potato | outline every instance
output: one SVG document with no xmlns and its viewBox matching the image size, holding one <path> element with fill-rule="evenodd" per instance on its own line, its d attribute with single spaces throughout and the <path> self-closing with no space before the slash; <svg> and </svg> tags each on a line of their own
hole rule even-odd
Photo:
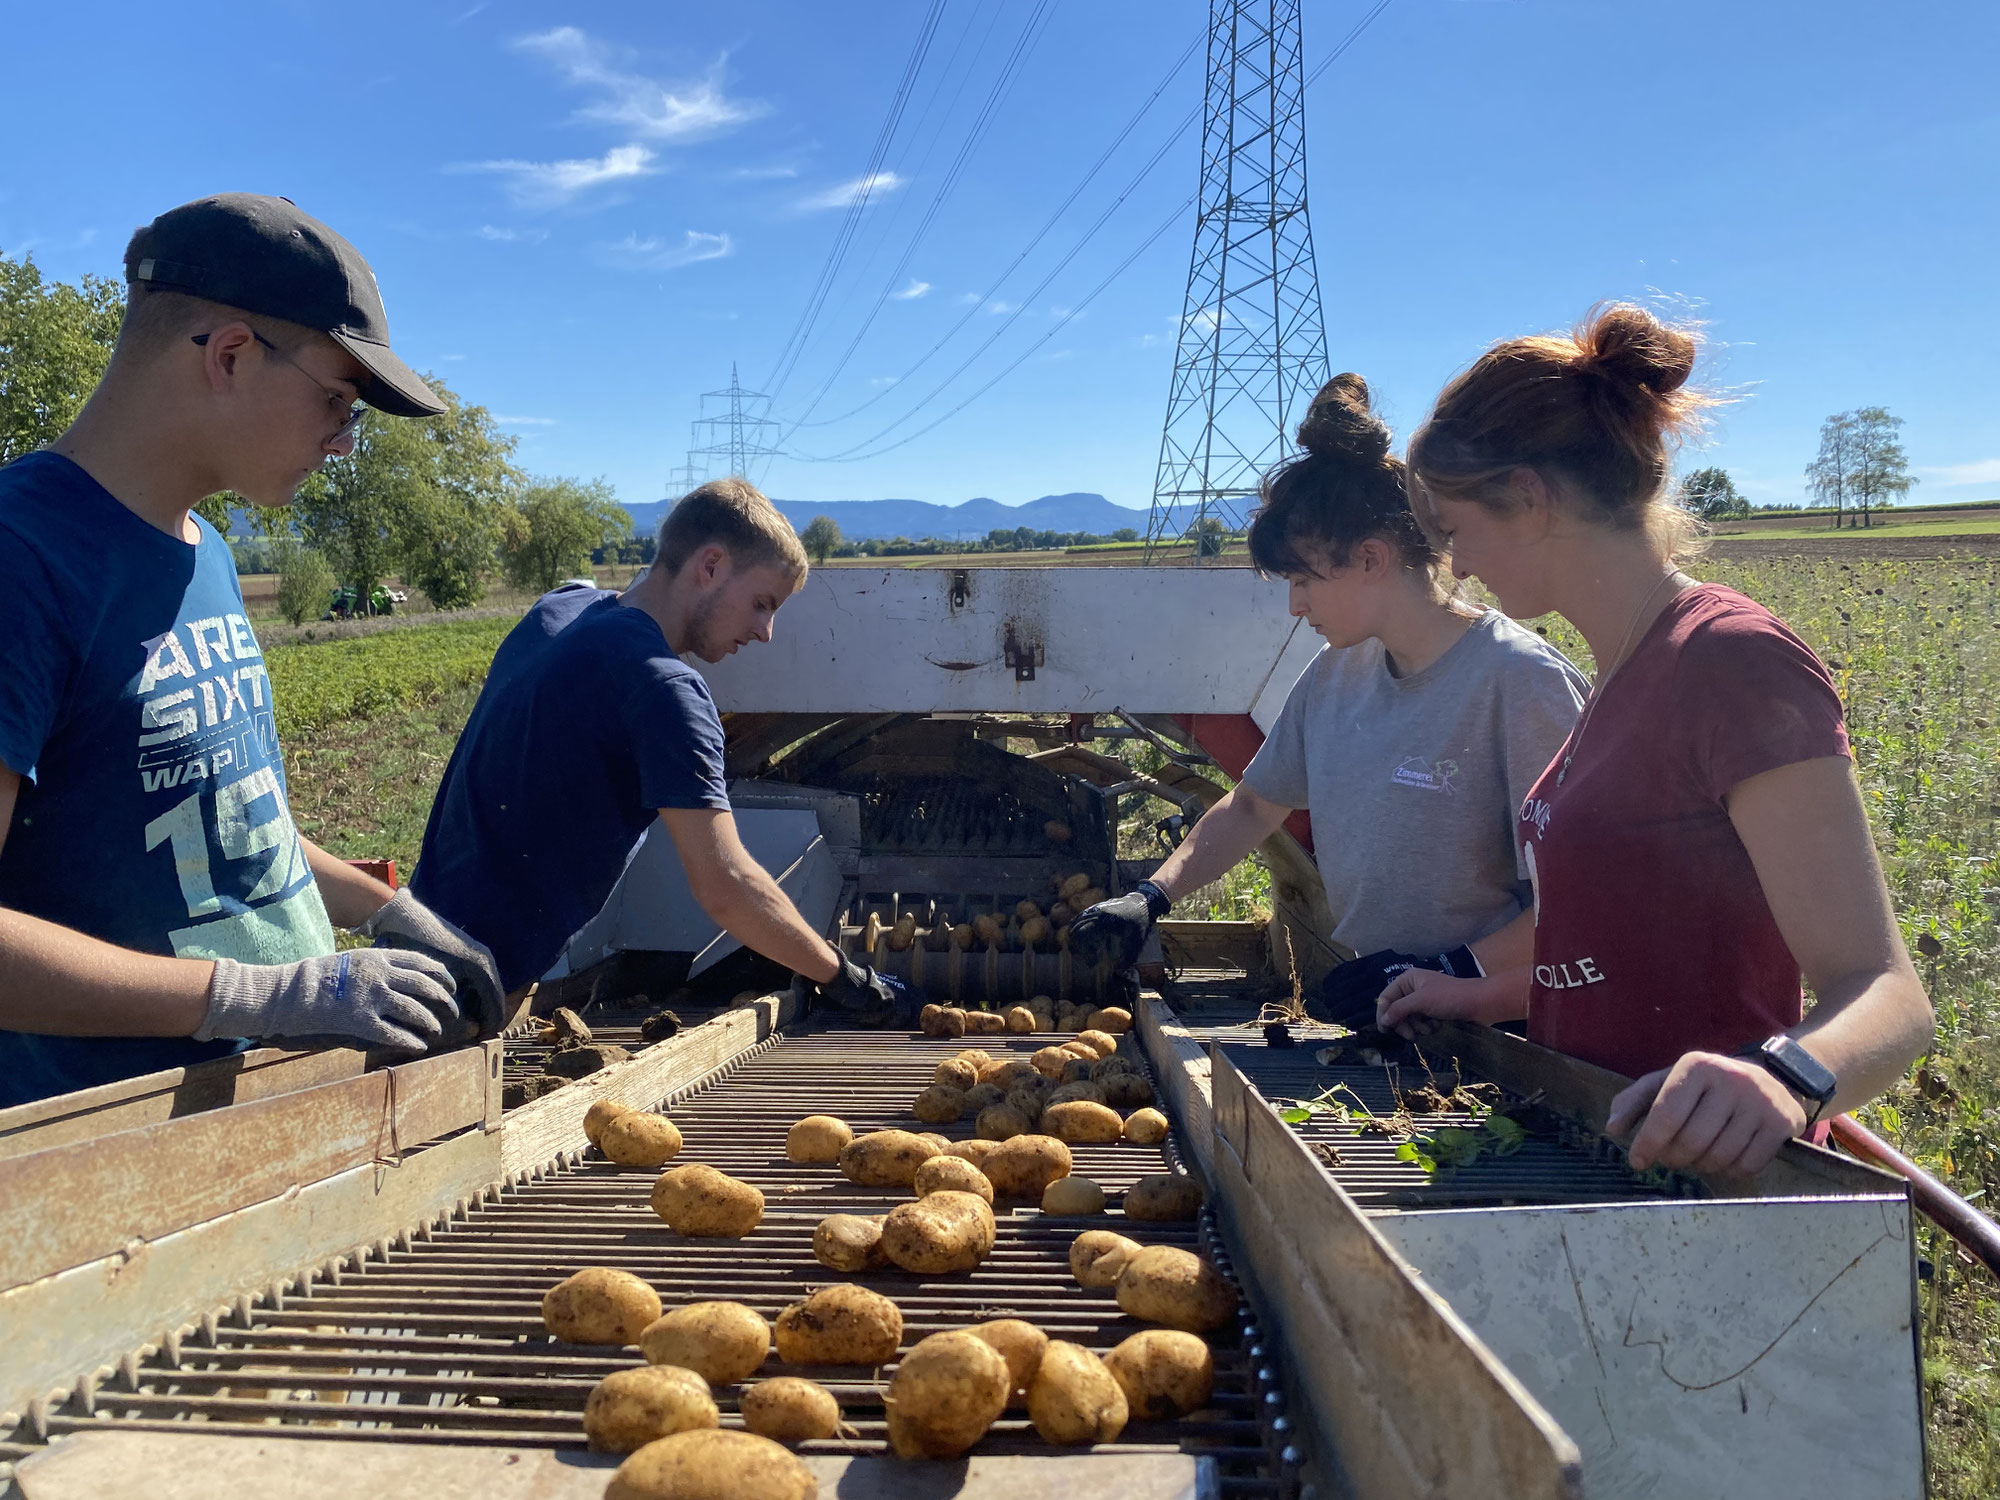
<svg viewBox="0 0 2000 1500">
<path fill-rule="evenodd" d="M 727 1301 L 698 1301 L 670 1310 L 643 1331 L 638 1343 L 651 1364 L 681 1367 L 697 1373 L 711 1386 L 737 1384 L 762 1365 L 772 1344 L 769 1324 L 759 1313 L 742 1303 Z"/>
<path fill-rule="evenodd" d="M 1006 1035 L 1007 1027 L 1004 1016 L 996 1012 L 988 1011 L 968 1012 L 968 1031 L 976 1030 L 979 1035 Z"/>
<path fill-rule="evenodd" d="M 1014 913 L 1019 920 L 1024 923 L 1033 918 L 1041 916 L 1043 911 L 1042 905 L 1032 898 L 1024 898 L 1017 902 Z"/>
<path fill-rule="evenodd" d="M 1092 1028 L 1088 1024 L 1091 1017 L 1086 1016 L 1086 1029 L 1079 1033 L 1077 1040 L 1094 1048 L 1100 1058 L 1107 1057 L 1117 1052 L 1119 1044 L 1117 1037 L 1107 1032 Z"/>
<path fill-rule="evenodd" d="M 1088 873 L 1077 872 L 1063 879 L 1059 888 L 1059 892 L 1063 899 L 1074 907 L 1079 906 L 1074 898 L 1092 887 L 1092 879 Z"/>
<path fill-rule="evenodd" d="M 977 1068 L 964 1058 L 955 1057 L 946 1059 L 936 1066 L 933 1077 L 933 1085 L 950 1087 L 963 1092 L 972 1088 L 977 1083 Z"/>
<path fill-rule="evenodd" d="M 1094 1063 L 1100 1056 L 1095 1046 L 1079 1039 L 1062 1045 L 1061 1050 L 1069 1059 L 1080 1059 L 1086 1063 Z"/>
<path fill-rule="evenodd" d="M 1081 1009 L 1057 1015 L 1055 1031 L 1066 1033 L 1079 1033 L 1087 1027 L 1087 1012 Z M 1081 1054 L 1073 1050 L 1070 1055 L 1085 1055 L 1093 1057 L 1096 1055 L 1094 1047 Z"/>
<path fill-rule="evenodd" d="M 813 1251 L 816 1261 L 832 1269 L 845 1272 L 857 1272 L 881 1266 L 888 1262 L 880 1244 L 884 1217 L 847 1214 L 834 1214 L 820 1221 L 814 1232 Z"/>
<path fill-rule="evenodd" d="M 1141 1108 L 1134 1111 L 1124 1120 L 1123 1138 L 1130 1143 L 1141 1145 L 1157 1145 L 1167 1138 L 1170 1128 L 1168 1118 L 1156 1108 Z"/>
<path fill-rule="evenodd" d="M 975 1128 L 982 1138 L 998 1141 L 1005 1141 L 1027 1134 L 1032 1128 L 1033 1122 L 1019 1109 L 1010 1103 L 1004 1102 L 982 1110 L 977 1117 Z"/>
<path fill-rule="evenodd" d="M 731 1430 L 690 1430 L 650 1443 L 627 1458 L 610 1479 L 603 1500 L 818 1500 L 818 1484 L 811 1470 L 794 1455 L 770 1439 Z"/>
<path fill-rule="evenodd" d="M 1076 1144 L 1110 1143 L 1122 1139 L 1123 1121 L 1116 1111 L 1103 1104 L 1079 1099 L 1050 1105 L 1043 1113 L 1042 1131 L 1064 1142 Z"/>
<path fill-rule="evenodd" d="M 1041 1202 L 1041 1211 L 1046 1215 L 1073 1217 L 1101 1214 L 1105 1207 L 1105 1193 L 1101 1186 L 1087 1178 L 1071 1175 L 1052 1182 L 1045 1190 Z"/>
<path fill-rule="evenodd" d="M 1049 919 L 1038 914 L 1032 918 L 1023 921 L 1020 930 L 1020 940 L 1024 947 L 1046 948 L 1050 943 L 1054 934 L 1054 929 Z"/>
<path fill-rule="evenodd" d="M 944 1007 L 935 1003 L 927 1003 L 920 1010 L 918 1019 L 919 1029 L 923 1035 L 934 1037 L 940 1035 L 940 1021 Z"/>
<path fill-rule="evenodd" d="M 1123 1035 L 1131 1029 L 1133 1022 L 1132 1013 L 1124 1007 L 1101 1007 L 1091 1012 L 1088 1019 L 1090 1028 L 1115 1035 Z"/>
<path fill-rule="evenodd" d="M 975 1115 L 986 1108 L 1003 1101 L 1007 1095 L 998 1085 L 979 1083 L 966 1091 L 964 1108 Z"/>
<path fill-rule="evenodd" d="M 1043 1096 L 1038 1090 L 1018 1085 L 1007 1097 L 1006 1103 L 1021 1114 L 1028 1122 L 1031 1130 L 1036 1128 L 1044 1105 Z"/>
<path fill-rule="evenodd" d="M 1004 1090 L 1010 1090 L 1013 1085 L 1036 1072 L 1031 1063 L 1018 1058 L 1008 1058 L 991 1063 L 980 1068 L 979 1079 L 980 1083 L 990 1083 Z"/>
<path fill-rule="evenodd" d="M 988 1051 L 978 1048 L 967 1048 L 958 1052 L 956 1056 L 972 1064 L 976 1071 L 995 1061 L 993 1057 Z"/>
<path fill-rule="evenodd" d="M 756 1187 L 705 1165 L 691 1164 L 663 1173 L 653 1186 L 650 1201 L 655 1212 L 677 1233 L 693 1237 L 737 1238 L 749 1234 L 762 1222 L 765 1195 Z"/>
<path fill-rule="evenodd" d="M 688 1368 L 656 1364 L 616 1371 L 599 1382 L 587 1398 L 583 1425 L 591 1452 L 629 1454 L 648 1443 L 690 1429 L 718 1427 L 720 1416 L 705 1379 Z"/>
<path fill-rule="evenodd" d="M 970 1326 L 965 1331 L 994 1347 L 1008 1363 L 1011 1384 L 1010 1403 L 1023 1402 L 1049 1340 L 1043 1332 L 1023 1320 L 1007 1318 Z"/>
<path fill-rule="evenodd" d="M 1048 917 L 1052 925 L 1059 930 L 1068 926 L 1078 913 L 1067 901 L 1058 900 L 1049 908 Z"/>
<path fill-rule="evenodd" d="M 1144 1077 L 1134 1073 L 1113 1073 L 1099 1081 L 1105 1096 L 1105 1102 L 1115 1108 L 1128 1109 L 1150 1104 L 1155 1096 L 1151 1085 Z"/>
<path fill-rule="evenodd" d="M 949 1154 L 949 1149 L 952 1143 L 947 1137 L 935 1132 L 918 1133 L 918 1139 L 931 1147 L 933 1157 Z"/>
<path fill-rule="evenodd" d="M 956 1191 L 974 1194 L 990 1205 L 993 1200 L 992 1185 L 981 1170 L 970 1161 L 956 1155 L 945 1154 L 932 1158 L 919 1167 L 912 1187 L 920 1198 L 942 1191 Z"/>
<path fill-rule="evenodd" d="M 902 1458 L 956 1459 L 981 1439 L 1005 1408 L 1012 1384 L 1009 1363 L 994 1346 L 970 1333 L 956 1330 L 933 1334 L 918 1343 L 902 1361 L 884 1399 L 891 1447 Z"/>
<path fill-rule="evenodd" d="M 1142 1419 L 1173 1420 L 1205 1405 L 1212 1394 L 1214 1382 L 1213 1356 L 1206 1342 L 1194 1334 L 1176 1329 L 1147 1329 L 1125 1340 L 1104 1357 L 1104 1363 L 1125 1394 L 1131 1414 Z"/>
<path fill-rule="evenodd" d="M 963 1090 L 944 1084 L 933 1084 L 918 1094 L 912 1106 L 912 1112 L 916 1119 L 925 1123 L 948 1123 L 957 1121 L 963 1113 L 965 1096 Z"/>
<path fill-rule="evenodd" d="M 906 951 L 913 945 L 916 934 L 916 921 L 914 913 L 904 913 L 886 935 L 887 945 L 891 951 L 901 952 Z"/>
<path fill-rule="evenodd" d="M 944 1190 L 892 1209 L 884 1220 L 881 1245 L 888 1258 L 902 1269 L 921 1274 L 944 1274 L 974 1269 L 992 1249 L 998 1231 L 991 1209 L 983 1199 L 970 1192 Z"/>
<path fill-rule="evenodd" d="M 1068 897 L 1072 905 L 1079 911 L 1100 903 L 1108 898 L 1108 893 L 1103 887 L 1092 885 Z"/>
<path fill-rule="evenodd" d="M 619 1165 L 639 1167 L 657 1167 L 672 1159 L 682 1149 L 683 1139 L 678 1128 L 666 1117 L 632 1110 L 616 1116 L 605 1125 L 600 1135 L 599 1146 L 605 1156 Z"/>
<path fill-rule="evenodd" d="M 1035 1134 L 1017 1136 L 1004 1142 L 989 1155 L 982 1168 L 994 1186 L 996 1197 L 1038 1201 L 1050 1183 L 1070 1174 L 1073 1162 L 1068 1146 L 1050 1136 Z"/>
<path fill-rule="evenodd" d="M 1094 1063 L 1072 1056 L 1064 1065 L 1061 1072 L 1054 1081 L 1059 1085 L 1068 1085 L 1074 1083 L 1091 1081 L 1091 1073 Z"/>
<path fill-rule="evenodd" d="M 847 1123 L 835 1117 L 823 1115 L 812 1115 L 799 1120 L 788 1131 L 785 1154 L 788 1160 L 797 1163 L 829 1163 L 837 1160 L 843 1148 L 854 1139 L 854 1132 Z"/>
<path fill-rule="evenodd" d="M 1077 1444 L 1115 1441 L 1125 1426 L 1130 1412 L 1124 1390 L 1097 1356 L 1078 1344 L 1052 1339 L 1044 1352 L 1028 1394 L 1028 1414 L 1038 1433 L 1051 1444 Z"/>
<path fill-rule="evenodd" d="M 1119 1053 L 1115 1053 L 1099 1059 L 1090 1065 L 1090 1077 L 1095 1081 L 1103 1081 L 1114 1074 L 1126 1074 L 1143 1076 L 1143 1069 L 1134 1059 Z"/>
<path fill-rule="evenodd" d="M 947 1154 L 966 1160 L 983 1171 L 985 1161 L 992 1151 L 997 1148 L 999 1142 L 981 1138 L 953 1142 Z"/>
<path fill-rule="evenodd" d="M 966 1011 L 956 1007 L 945 1007 L 938 1015 L 936 1036 L 946 1039 L 954 1039 L 963 1036 L 966 1031 Z"/>
<path fill-rule="evenodd" d="M 1129 1316 L 1194 1333 L 1211 1332 L 1227 1323 L 1238 1305 L 1237 1293 L 1206 1260 L 1190 1252 L 1172 1246 L 1151 1246 L 1142 1250 L 1121 1270 L 1114 1289 L 1119 1305 Z"/>
<path fill-rule="evenodd" d="M 1032 1034 L 1036 1028 L 1036 1021 L 1034 1013 L 1028 1006 L 1017 1005 L 1008 1008 L 1003 1014 L 1009 1032 L 1015 1034 Z"/>
<path fill-rule="evenodd" d="M 833 1394 L 819 1383 L 798 1377 L 774 1377 L 751 1386 L 742 1395 L 739 1406 L 746 1428 L 759 1436 L 787 1444 L 838 1436 L 841 1421 L 839 1404 Z"/>
<path fill-rule="evenodd" d="M 631 1111 L 633 1107 L 621 1101 L 601 1096 L 589 1106 L 583 1121 L 583 1127 L 588 1143 L 598 1147 L 604 1127 L 612 1120 Z"/>
<path fill-rule="evenodd" d="M 962 950 L 971 948 L 976 935 L 971 924 L 960 923 L 953 926 L 950 934 L 952 946 Z"/>
<path fill-rule="evenodd" d="M 1102 1085 L 1086 1080 L 1062 1083 L 1048 1097 L 1047 1104 L 1051 1106 L 1078 1101 L 1085 1101 L 1103 1106 L 1107 1099 L 1107 1091 Z"/>
<path fill-rule="evenodd" d="M 1029 1060 L 1031 1066 L 1037 1073 L 1053 1078 L 1059 1077 L 1073 1057 L 1062 1048 L 1054 1045 L 1037 1050 Z"/>
<path fill-rule="evenodd" d="M 1142 1177 L 1125 1193 L 1122 1206 L 1126 1218 L 1145 1221 L 1182 1221 L 1195 1219 L 1204 1201 L 1202 1187 L 1191 1178 L 1177 1173 L 1159 1173 Z"/>
<path fill-rule="evenodd" d="M 937 1152 L 919 1136 L 903 1130 L 890 1129 L 867 1133 L 856 1138 L 841 1150 L 837 1159 L 840 1170 L 851 1182 L 864 1187 L 910 1187 L 913 1183 L 917 1168 Z"/>
<path fill-rule="evenodd" d="M 1081 1286 L 1094 1289 L 1114 1286 L 1125 1267 L 1144 1247 L 1134 1240 L 1107 1230 L 1089 1230 L 1079 1235 L 1072 1243 L 1069 1255 L 1071 1273 Z"/>
<path fill-rule="evenodd" d="M 991 914 L 982 914 L 974 918 L 972 925 L 975 938 L 979 943 L 989 946 L 1000 944 L 1005 937 L 1005 924 Z"/>
<path fill-rule="evenodd" d="M 659 1295 L 642 1279 L 623 1270 L 595 1267 L 582 1269 L 554 1286 L 543 1296 L 542 1311 L 546 1327 L 555 1338 L 571 1343 L 621 1345 L 636 1343 L 644 1329 L 661 1315 Z"/>
<path fill-rule="evenodd" d="M 889 1298 L 854 1284 L 840 1284 L 818 1290 L 803 1301 L 786 1307 L 775 1322 L 775 1343 L 780 1360 L 791 1365 L 845 1365 L 878 1366 L 893 1360 L 902 1337 L 902 1313 Z"/>
</svg>

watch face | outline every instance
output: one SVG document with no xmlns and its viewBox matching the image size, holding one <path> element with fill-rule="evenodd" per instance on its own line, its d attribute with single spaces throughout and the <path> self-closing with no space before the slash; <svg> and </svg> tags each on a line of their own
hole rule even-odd
<svg viewBox="0 0 2000 1500">
<path fill-rule="evenodd" d="M 1761 1053 L 1771 1070 L 1798 1093 L 1823 1104 L 1832 1098 L 1837 1088 L 1835 1076 L 1795 1039 L 1782 1035 L 1765 1042 Z"/>
</svg>

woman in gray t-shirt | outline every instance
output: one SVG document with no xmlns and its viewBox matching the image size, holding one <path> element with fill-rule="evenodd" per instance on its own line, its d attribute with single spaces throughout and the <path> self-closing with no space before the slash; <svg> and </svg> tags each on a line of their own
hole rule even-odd
<svg viewBox="0 0 2000 1500">
<path fill-rule="evenodd" d="M 1468 606 L 1445 587 L 1442 560 L 1409 509 L 1402 465 L 1358 375 L 1342 374 L 1322 388 L 1297 436 L 1303 451 L 1267 476 L 1249 534 L 1250 556 L 1261 571 L 1287 579 L 1291 608 L 1328 642 L 1294 685 L 1276 725 L 1235 789 L 1207 812 L 1150 881 L 1079 916 L 1069 937 L 1072 952 L 1130 963 L 1147 931 L 1177 897 L 1222 876 L 1299 808 L 1307 808 L 1337 942 L 1363 956 L 1331 972 L 1322 995 L 1336 1022 L 1372 1021 L 1375 998 L 1397 972 L 1417 966 L 1470 975 L 1526 962 L 1532 946 L 1531 890 L 1513 839 L 1515 810 L 1570 731 L 1588 688 L 1580 672 L 1548 643 L 1497 612 Z"/>
</svg>

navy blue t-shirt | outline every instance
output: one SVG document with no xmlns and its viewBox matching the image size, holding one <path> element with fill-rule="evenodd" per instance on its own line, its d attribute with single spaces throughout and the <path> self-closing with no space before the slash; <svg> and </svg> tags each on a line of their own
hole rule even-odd
<svg viewBox="0 0 2000 1500">
<path fill-rule="evenodd" d="M 0 904 L 142 953 L 280 963 L 333 952 L 334 936 L 290 815 L 264 658 L 247 618 L 229 547 L 201 518 L 193 546 L 141 520 L 67 458 L 38 451 L 0 469 L 0 636 L 8 654 L 0 678 L 0 761 L 23 778 L 0 860 Z M 75 1038 L 0 1031 L 0 1104 L 22 1102 L 226 1054 L 238 1044 L 174 1038 Z"/>
<path fill-rule="evenodd" d="M 416 898 L 490 947 L 509 991 L 548 972 L 568 939 L 600 910 L 658 809 L 727 809 L 723 730 L 705 681 L 673 653 L 655 620 L 607 591 L 571 584 L 543 596 L 502 643 L 434 803 L 411 886 Z"/>
</svg>

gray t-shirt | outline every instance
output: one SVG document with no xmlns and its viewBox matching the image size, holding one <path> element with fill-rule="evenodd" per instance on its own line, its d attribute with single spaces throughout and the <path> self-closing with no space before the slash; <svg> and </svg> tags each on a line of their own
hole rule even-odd
<svg viewBox="0 0 2000 1500">
<path fill-rule="evenodd" d="M 1252 791 L 1283 806 L 1307 808 L 1337 940 L 1362 954 L 1386 948 L 1428 955 L 1488 936 L 1529 905 L 1533 893 L 1514 838 L 1516 811 L 1573 726 L 1589 687 L 1583 676 L 1555 647 L 1490 609 L 1444 655 L 1420 672 L 1398 679 L 1389 673 L 1379 641 L 1319 653 L 1294 685 L 1275 726 L 1242 778 Z"/>
</svg>

